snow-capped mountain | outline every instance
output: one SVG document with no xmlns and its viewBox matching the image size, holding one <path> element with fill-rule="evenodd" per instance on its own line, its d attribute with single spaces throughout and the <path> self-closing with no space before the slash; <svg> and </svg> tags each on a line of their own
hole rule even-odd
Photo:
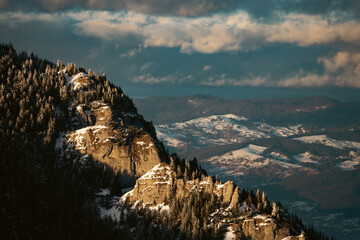
<svg viewBox="0 0 360 240">
<path fill-rule="evenodd" d="M 214 115 L 206 117 L 198 118 L 183 122 L 158 125 L 156 127 L 158 138 L 163 141 L 165 145 L 180 152 L 189 152 L 189 148 L 193 152 L 209 151 L 209 148 L 230 145 L 235 149 L 219 155 L 216 155 L 199 159 L 202 161 L 210 163 L 221 169 L 228 169 L 226 172 L 231 175 L 247 175 L 255 169 L 262 169 L 262 171 L 268 173 L 262 176 L 272 175 L 272 178 L 282 178 L 294 176 L 300 174 L 313 174 L 319 171 L 319 166 L 325 166 L 330 160 L 335 161 L 338 167 L 344 170 L 351 170 L 357 168 L 360 163 L 358 157 L 360 150 L 360 142 L 333 139 L 324 134 L 320 135 L 311 135 L 311 128 L 300 124 L 295 126 L 273 126 L 264 122 L 254 122 L 245 117 L 232 114 L 226 114 L 224 115 Z M 330 149 L 339 149 L 344 151 L 334 153 L 330 157 L 317 154 L 313 151 L 309 152 L 307 148 L 314 145 L 320 145 Z M 280 148 L 274 149 L 269 142 L 278 141 L 279 138 L 285 139 L 294 144 L 298 148 L 303 148 L 294 151 L 287 149 L 287 145 Z M 257 144 L 249 144 L 263 141 L 262 139 L 266 139 L 268 147 Z M 287 152 L 286 156 L 280 152 Z M 243 146 L 237 149 L 236 146 Z"/>
<path fill-rule="evenodd" d="M 193 119 L 188 121 L 168 124 L 158 125 L 155 126 L 159 138 L 168 146 L 179 148 L 186 146 L 195 148 L 206 147 L 210 145 L 222 145 L 236 143 L 240 143 L 248 140 L 252 140 L 261 138 L 280 137 L 284 137 L 306 133 L 306 131 L 302 125 L 289 126 L 285 127 L 279 126 L 273 126 L 263 122 L 254 122 L 245 117 L 232 114 L 227 114 L 225 115 L 215 115 Z"/>
</svg>

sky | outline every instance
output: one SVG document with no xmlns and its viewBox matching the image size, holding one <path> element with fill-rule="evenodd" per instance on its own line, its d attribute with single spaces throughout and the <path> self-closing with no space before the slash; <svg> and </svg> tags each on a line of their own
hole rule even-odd
<svg viewBox="0 0 360 240">
<path fill-rule="evenodd" d="M 119 86 L 130 96 L 139 97 L 162 95 L 210 94 L 222 97 L 280 97 L 318 95 L 323 95 L 343 100 L 360 100 L 360 0 L 203 0 L 0 0 L 0 42 L 5 43 L 11 42 L 18 51 L 34 52 L 40 57 L 55 61 L 60 60 L 65 64 L 73 62 L 94 72 L 105 73 L 110 81 Z"/>
</svg>

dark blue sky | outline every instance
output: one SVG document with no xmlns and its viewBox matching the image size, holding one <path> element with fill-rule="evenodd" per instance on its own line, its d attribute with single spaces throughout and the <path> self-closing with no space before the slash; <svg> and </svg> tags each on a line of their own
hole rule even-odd
<svg viewBox="0 0 360 240">
<path fill-rule="evenodd" d="M 359 100 L 360 90 L 360 1 L 340 0 L 304 0 L 294 1 L 272 0 L 247 0 L 243 1 L 223 0 L 185 0 L 181 1 L 169 0 L 38 0 L 0 0 L 0 42 L 12 42 L 19 51 L 36 52 L 39 56 L 55 61 L 59 58 L 63 63 L 72 62 L 98 73 L 105 72 L 110 80 L 120 86 L 132 96 L 171 95 L 184 95 L 196 93 L 213 93 L 224 97 L 237 96 L 236 92 L 243 92 L 241 96 L 254 95 L 250 97 L 279 96 L 325 95 L 345 100 Z"/>
</svg>

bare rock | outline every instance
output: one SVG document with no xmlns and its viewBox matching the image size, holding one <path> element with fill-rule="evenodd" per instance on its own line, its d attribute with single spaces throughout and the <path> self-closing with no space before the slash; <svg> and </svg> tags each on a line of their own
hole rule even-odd
<svg viewBox="0 0 360 240">
<path fill-rule="evenodd" d="M 231 201 L 229 206 L 231 209 L 235 209 L 238 208 L 239 198 L 239 188 L 237 185 L 236 187 L 233 194 L 232 195 Z"/>
</svg>

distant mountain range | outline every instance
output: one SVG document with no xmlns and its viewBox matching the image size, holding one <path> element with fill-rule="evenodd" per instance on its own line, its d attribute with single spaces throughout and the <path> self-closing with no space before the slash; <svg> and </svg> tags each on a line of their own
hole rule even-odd
<svg viewBox="0 0 360 240">
<path fill-rule="evenodd" d="M 260 121 L 265 119 L 267 123 L 276 125 L 297 124 L 315 124 L 324 127 L 337 127 L 354 124 L 359 124 L 360 120 L 360 102 L 342 102 L 324 97 L 294 98 L 268 99 L 226 99 L 218 98 L 206 95 L 192 95 L 194 96 L 176 97 L 152 97 L 144 99 L 134 99 L 135 106 L 141 111 L 145 118 L 153 121 L 156 125 L 182 122 L 201 117 L 215 115 L 233 114 L 239 116 L 243 116 L 254 121 Z"/>
</svg>

